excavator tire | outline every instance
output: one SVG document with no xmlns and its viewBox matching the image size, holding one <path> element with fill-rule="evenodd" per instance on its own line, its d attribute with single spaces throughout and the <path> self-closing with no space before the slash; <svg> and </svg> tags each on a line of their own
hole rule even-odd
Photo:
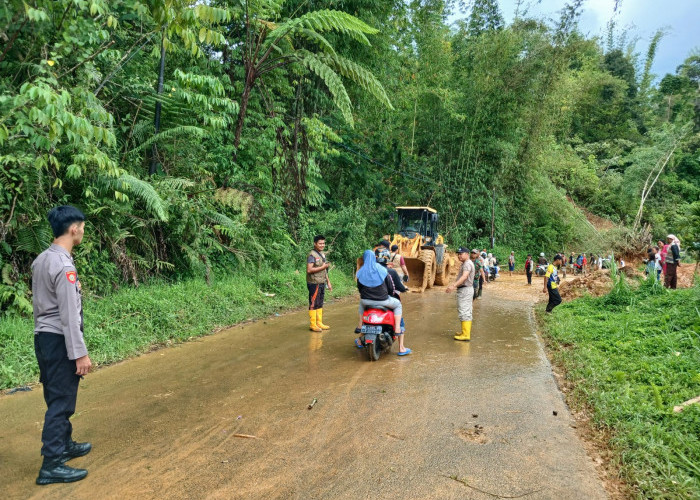
<svg viewBox="0 0 700 500">
<path fill-rule="evenodd" d="M 443 258 L 441 269 L 438 269 L 435 280 L 435 285 L 440 286 L 444 286 L 448 284 L 449 280 L 449 274 L 451 270 L 451 260 L 446 254 Z"/>
<path fill-rule="evenodd" d="M 436 273 L 436 269 L 435 254 L 433 250 L 421 250 L 419 255 L 419 259 L 425 264 L 424 274 L 424 278 L 425 288 L 432 288 L 435 282 Z"/>
</svg>

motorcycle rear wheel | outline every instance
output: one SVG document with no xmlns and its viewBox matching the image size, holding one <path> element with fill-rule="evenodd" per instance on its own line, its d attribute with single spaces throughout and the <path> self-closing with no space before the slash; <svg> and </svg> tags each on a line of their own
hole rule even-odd
<svg viewBox="0 0 700 500">
<path fill-rule="evenodd" d="M 379 340 L 377 339 L 372 343 L 366 345 L 366 350 L 370 361 L 378 361 L 381 353 L 381 348 L 379 344 Z"/>
</svg>

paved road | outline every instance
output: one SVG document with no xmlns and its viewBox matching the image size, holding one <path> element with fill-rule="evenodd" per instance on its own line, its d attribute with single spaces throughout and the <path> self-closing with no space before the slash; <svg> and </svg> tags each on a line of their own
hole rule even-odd
<svg viewBox="0 0 700 500">
<path fill-rule="evenodd" d="M 373 364 L 352 345 L 357 303 L 346 301 L 326 305 L 324 319 L 333 329 L 320 335 L 308 331 L 306 310 L 231 329 L 207 338 L 151 353 L 92 373 L 81 385 L 74 425 L 77 439 L 93 441 L 93 453 L 70 463 L 90 470 L 86 480 L 69 485 L 35 486 L 44 408 L 40 389 L 0 398 L 0 479 L 4 498 L 269 498 L 292 499 L 330 498 L 471 499 L 508 498 L 588 500 L 607 496 L 571 425 L 573 421 L 555 384 L 534 327 L 530 303 L 502 300 L 489 292 L 476 304 L 472 343 L 457 343 L 451 337 L 458 327 L 453 296 L 441 289 L 406 297 L 407 343 L 415 353 L 402 359 L 392 354 Z M 315 397 L 319 401 L 311 411 L 306 407 Z"/>
</svg>

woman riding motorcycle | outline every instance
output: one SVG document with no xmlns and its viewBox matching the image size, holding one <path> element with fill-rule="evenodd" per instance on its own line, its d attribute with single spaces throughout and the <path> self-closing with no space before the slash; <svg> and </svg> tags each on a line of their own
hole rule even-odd
<svg viewBox="0 0 700 500">
<path fill-rule="evenodd" d="M 356 334 L 362 326 L 362 318 L 365 307 L 383 307 L 393 310 L 395 319 L 394 332 L 401 332 L 401 326 L 402 306 L 399 300 L 390 296 L 389 291 L 393 289 L 393 282 L 388 274 L 387 269 L 377 263 L 375 255 L 372 250 L 365 250 L 363 257 L 363 264 L 357 273 L 357 285 L 361 299 L 359 309 L 360 322 Z"/>
</svg>

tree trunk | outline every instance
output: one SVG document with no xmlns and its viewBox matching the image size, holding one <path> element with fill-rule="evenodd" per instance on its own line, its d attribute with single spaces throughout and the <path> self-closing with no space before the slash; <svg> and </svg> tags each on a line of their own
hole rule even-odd
<svg viewBox="0 0 700 500">
<path fill-rule="evenodd" d="M 244 89 L 241 99 L 239 112 L 234 139 L 234 161 L 236 161 L 244 121 L 250 95 L 253 86 L 256 78 L 256 72 L 254 67 L 247 66 L 246 77 Z"/>
<path fill-rule="evenodd" d="M 160 96 L 163 91 L 165 56 L 164 40 L 165 36 L 165 31 L 163 31 L 161 42 L 161 49 L 160 60 L 159 75 L 157 93 L 158 97 L 156 101 L 154 123 L 155 135 L 159 134 L 160 125 L 162 104 L 160 100 Z M 152 156 L 149 171 L 149 175 L 154 175 L 157 170 L 157 146 L 155 141 L 152 146 Z"/>
<path fill-rule="evenodd" d="M 640 201 L 640 206 L 636 215 L 633 227 L 633 233 L 640 226 L 643 213 L 644 204 L 652 189 L 671 158 L 681 139 L 678 139 L 673 145 L 671 149 L 666 156 L 651 184 L 649 182 L 653 174 L 656 167 L 652 168 L 642 189 Z"/>
</svg>

